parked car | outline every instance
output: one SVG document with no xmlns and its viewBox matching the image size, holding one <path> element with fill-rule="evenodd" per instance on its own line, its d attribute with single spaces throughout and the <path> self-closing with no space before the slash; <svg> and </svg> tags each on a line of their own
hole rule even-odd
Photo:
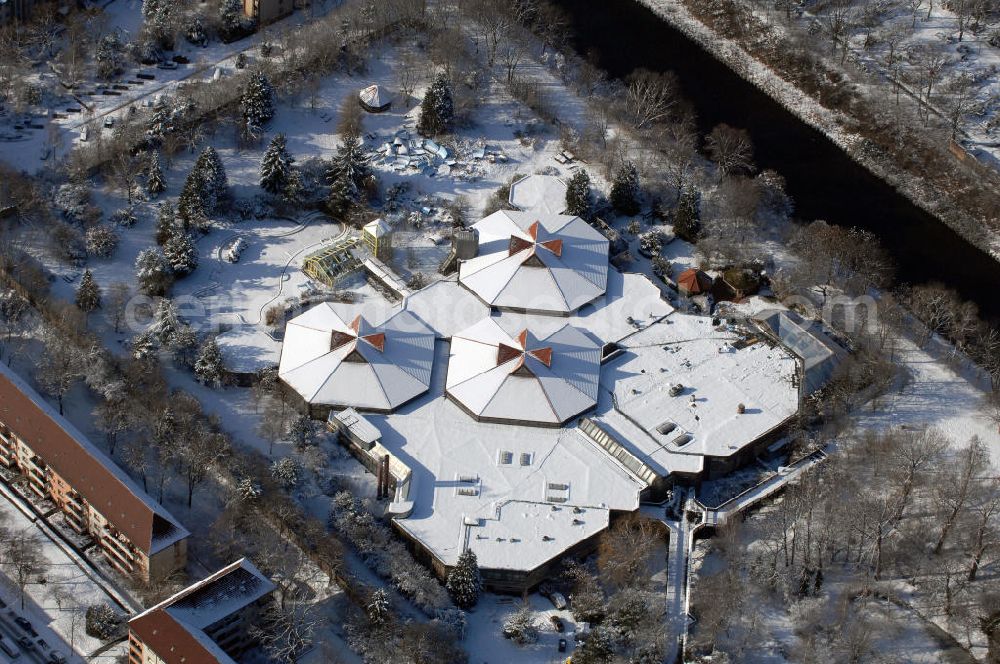
<svg viewBox="0 0 1000 664">
<path fill-rule="evenodd" d="M 115 122 L 113 117 L 107 116 L 104 120 L 103 124 L 104 128 L 109 129 L 113 128 Z"/>
<path fill-rule="evenodd" d="M 544 597 L 550 600 L 557 609 L 562 610 L 566 608 L 567 604 L 566 598 L 560 593 L 554 590 L 553 586 L 546 582 L 541 584 L 539 587 L 539 593 Z"/>
<path fill-rule="evenodd" d="M 561 633 L 565 631 L 565 625 L 561 618 L 557 615 L 551 615 L 550 620 L 557 632 Z"/>
<path fill-rule="evenodd" d="M 562 653 L 566 652 L 567 648 L 567 642 L 565 638 L 560 638 L 558 641 L 558 652 Z"/>
<path fill-rule="evenodd" d="M 171 61 L 164 61 L 157 64 L 158 68 L 166 70 L 174 70 L 178 68 L 178 63 Z"/>
<path fill-rule="evenodd" d="M 11 659 L 17 659 L 21 654 L 19 649 L 7 638 L 1 635 L 0 636 L 0 649 Z"/>
<path fill-rule="evenodd" d="M 560 610 L 564 610 L 568 605 L 565 597 L 560 593 L 554 590 L 548 597 L 548 598 L 556 609 Z"/>
<path fill-rule="evenodd" d="M 29 634 L 33 637 L 37 637 L 38 634 L 29 621 L 23 617 L 17 616 L 14 621 L 21 629 Z"/>
<path fill-rule="evenodd" d="M 23 636 L 17 639 L 18 644 L 23 650 L 28 651 L 34 650 L 36 647 L 34 643 L 29 636 Z"/>
<path fill-rule="evenodd" d="M 64 664 L 67 662 L 67 658 L 62 652 L 58 651 L 51 651 L 48 656 L 48 660 L 49 664 Z"/>
</svg>

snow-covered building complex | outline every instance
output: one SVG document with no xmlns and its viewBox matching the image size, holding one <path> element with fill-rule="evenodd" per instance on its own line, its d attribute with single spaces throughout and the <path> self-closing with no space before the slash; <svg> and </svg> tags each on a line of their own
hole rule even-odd
<svg viewBox="0 0 1000 664">
<path fill-rule="evenodd" d="M 258 612 L 276 586 L 244 557 L 132 618 L 129 622 L 129 661 L 133 664 L 231 664 L 254 643 L 248 629 L 254 623 Z"/>
<path fill-rule="evenodd" d="M 380 496 L 390 499 L 386 513 L 397 530 L 411 541 L 417 554 L 444 577 L 466 548 L 475 552 L 487 587 L 518 592 L 539 583 L 563 554 L 590 548 L 615 514 L 635 511 L 642 499 L 661 499 L 673 483 L 694 483 L 733 468 L 778 445 L 799 404 L 804 376 L 813 363 L 752 324 L 677 313 L 649 277 L 609 269 L 607 238 L 581 218 L 544 211 L 532 203 L 530 211 L 497 211 L 472 226 L 479 241 L 475 255 L 458 259 L 458 275 L 404 296 L 401 303 L 320 304 L 287 323 L 279 376 L 311 405 L 344 412 L 330 414 L 329 426 L 378 479 Z"/>
<path fill-rule="evenodd" d="M 459 281 L 489 305 L 496 309 L 567 316 L 604 293 L 607 281 L 609 241 L 598 231 L 577 216 L 501 210 L 488 216 L 473 226 L 479 236 L 480 256 L 460 263 Z"/>
<path fill-rule="evenodd" d="M 291 320 L 287 323 L 279 366 L 279 377 L 299 393 L 312 410 L 327 411 L 331 407 L 352 406 L 376 412 L 389 412 L 427 391 L 430 383 L 434 346 L 434 335 L 431 329 L 410 313 L 401 311 L 375 326 L 359 314 L 350 320 L 343 320 L 331 303 L 322 303 Z"/>
</svg>

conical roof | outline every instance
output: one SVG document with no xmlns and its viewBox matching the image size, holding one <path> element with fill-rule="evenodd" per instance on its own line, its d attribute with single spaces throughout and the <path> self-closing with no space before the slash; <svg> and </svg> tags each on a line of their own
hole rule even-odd
<svg viewBox="0 0 1000 664">
<path fill-rule="evenodd" d="M 434 352 L 434 333 L 410 312 L 400 311 L 379 325 L 373 325 L 359 314 L 348 321 L 341 317 L 328 302 L 316 306 L 287 323 L 278 376 L 301 395 L 307 403 L 381 411 L 390 411 L 425 392 L 429 388 Z"/>
<path fill-rule="evenodd" d="M 453 336 L 446 385 L 448 395 L 477 419 L 552 426 L 557 426 L 596 405 L 601 353 L 601 344 L 581 330 L 567 324 L 542 340 L 526 329 L 510 335 L 493 318 L 488 318 Z"/>
<path fill-rule="evenodd" d="M 388 106 L 391 101 L 390 97 L 386 91 L 377 84 L 373 84 L 361 90 L 359 94 L 359 99 L 363 106 L 375 110 L 380 110 Z"/>
<path fill-rule="evenodd" d="M 472 227 L 478 231 L 480 239 L 480 256 L 460 263 L 460 282 L 489 305 L 510 310 L 566 315 L 603 294 L 607 284 L 609 240 L 577 216 L 503 210 L 487 216 Z"/>
</svg>

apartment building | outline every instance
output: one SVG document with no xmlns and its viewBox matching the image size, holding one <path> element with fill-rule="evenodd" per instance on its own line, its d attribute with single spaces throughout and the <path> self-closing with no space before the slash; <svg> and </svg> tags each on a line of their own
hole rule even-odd
<svg viewBox="0 0 1000 664">
<path fill-rule="evenodd" d="M 247 17 L 257 20 L 258 25 L 266 25 L 289 15 L 294 11 L 294 4 L 293 0 L 244 0 L 244 12 Z"/>
<path fill-rule="evenodd" d="M 276 585 L 244 557 L 203 580 L 188 587 L 129 621 L 129 664 L 232 664 L 254 644 L 250 627 L 256 623 L 259 612 Z"/>
<path fill-rule="evenodd" d="M 28 489 L 41 499 L 51 499 L 59 508 L 70 526 L 79 533 L 91 536 L 109 563 L 122 574 L 146 580 L 162 578 L 186 566 L 188 531 L 162 507 L 137 486 L 116 464 L 99 450 L 77 429 L 58 413 L 25 381 L 0 362 L 0 466 L 23 474 Z"/>
</svg>

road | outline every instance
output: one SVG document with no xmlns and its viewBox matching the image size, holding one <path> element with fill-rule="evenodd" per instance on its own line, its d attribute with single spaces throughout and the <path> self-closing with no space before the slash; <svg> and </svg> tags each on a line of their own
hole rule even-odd
<svg viewBox="0 0 1000 664">
<path fill-rule="evenodd" d="M 158 78 L 140 85 L 129 85 L 130 89 L 122 92 L 121 96 L 81 95 L 95 109 L 93 113 L 85 112 L 78 114 L 59 124 L 60 129 L 68 133 L 70 147 L 74 143 L 81 129 L 92 121 L 102 128 L 104 119 L 109 116 L 117 118 L 131 106 L 140 106 L 143 99 L 159 93 L 169 93 L 185 82 L 201 75 L 210 74 L 217 68 L 235 70 L 235 60 L 240 53 L 247 53 L 263 41 L 276 39 L 285 29 L 294 28 L 322 17 L 328 12 L 327 2 L 317 0 L 320 10 L 312 15 L 299 12 L 290 17 L 263 27 L 257 32 L 232 44 L 221 44 L 203 51 L 207 56 L 206 60 L 178 65 L 178 70 L 165 70 L 152 66 L 141 68 L 137 71 L 152 73 Z M 134 72 L 120 76 L 118 83 L 135 79 Z M 111 88 L 88 80 L 88 87 L 106 89 Z M 158 80 L 172 74 L 177 77 L 167 80 Z M 114 100 L 109 104 L 100 104 L 105 100 Z M 329 5 L 334 8 L 341 3 L 335 2 Z"/>
<path fill-rule="evenodd" d="M 13 612 L 13 607 L 0 611 L 0 631 L 7 640 L 16 644 L 17 639 L 28 634 L 20 629 L 13 621 L 14 617 Z M 21 655 L 17 660 L 17 664 L 24 662 L 33 662 L 37 664 L 46 664 L 46 657 L 38 647 L 32 650 L 28 651 L 18 645 Z M 4 662 L 9 661 L 5 653 L 0 653 L 0 662 Z M 57 644 L 57 649 L 63 644 Z M 39 637 L 33 637 L 34 640 Z M 68 650 L 68 646 L 64 653 Z"/>
</svg>

